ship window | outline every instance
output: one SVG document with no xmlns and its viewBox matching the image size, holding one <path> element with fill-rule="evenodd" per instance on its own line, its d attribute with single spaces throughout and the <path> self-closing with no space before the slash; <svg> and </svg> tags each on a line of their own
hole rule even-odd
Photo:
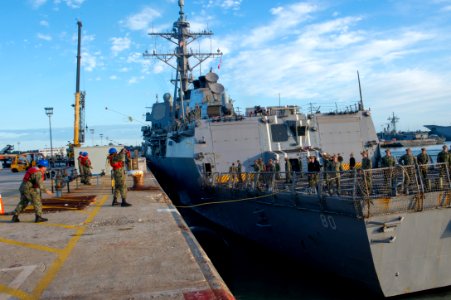
<svg viewBox="0 0 451 300">
<path fill-rule="evenodd" d="M 306 132 L 306 126 L 297 126 L 297 132 L 298 136 L 305 136 Z"/>
<path fill-rule="evenodd" d="M 283 142 L 288 141 L 288 136 L 287 129 L 285 125 L 286 124 L 272 124 L 271 127 L 272 141 L 275 142 Z"/>
<path fill-rule="evenodd" d="M 287 122 L 291 133 L 292 133 L 293 136 L 305 136 L 306 134 L 306 126 L 296 126 L 296 122 Z"/>
</svg>

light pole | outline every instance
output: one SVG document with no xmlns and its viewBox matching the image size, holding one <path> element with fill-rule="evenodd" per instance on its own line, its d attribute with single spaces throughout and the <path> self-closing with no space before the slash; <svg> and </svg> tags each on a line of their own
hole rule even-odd
<svg viewBox="0 0 451 300">
<path fill-rule="evenodd" d="M 94 133 L 95 131 L 92 127 L 90 130 L 92 141 L 92 146 L 94 146 Z"/>
<path fill-rule="evenodd" d="M 53 114 L 53 107 L 45 107 L 45 111 L 46 115 L 49 117 L 49 121 L 50 139 L 50 143 L 51 159 L 53 162 L 53 152 L 52 135 L 51 121 L 51 117 Z"/>
</svg>

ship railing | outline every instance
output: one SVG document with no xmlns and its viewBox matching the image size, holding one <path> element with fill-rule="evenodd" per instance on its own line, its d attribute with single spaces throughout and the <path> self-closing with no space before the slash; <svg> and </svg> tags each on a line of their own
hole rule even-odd
<svg viewBox="0 0 451 300">
<path fill-rule="evenodd" d="M 417 211 L 421 209 L 447 206 L 451 206 L 451 184 L 449 168 L 446 164 L 429 164 L 427 165 L 398 166 L 387 168 L 381 168 L 366 170 L 358 169 L 336 172 L 305 172 L 246 172 L 204 173 L 203 180 L 205 186 L 216 188 L 230 188 L 234 190 L 241 190 L 270 193 L 290 192 L 301 196 L 309 195 L 311 200 L 317 197 L 319 205 L 323 205 L 324 201 L 347 201 L 354 204 L 356 215 L 361 216 L 407 211 Z M 375 199 L 383 199 L 387 205 L 375 205 Z"/>
</svg>

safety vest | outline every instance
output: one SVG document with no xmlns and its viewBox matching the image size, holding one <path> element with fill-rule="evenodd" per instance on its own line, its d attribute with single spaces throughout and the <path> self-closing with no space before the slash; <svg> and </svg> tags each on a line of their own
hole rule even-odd
<svg viewBox="0 0 451 300">
<path fill-rule="evenodd" d="M 41 172 L 42 178 L 44 181 L 44 173 L 37 167 L 33 167 L 29 168 L 24 176 L 23 181 L 24 182 L 29 182 L 31 178 L 32 175 L 38 172 Z M 32 186 L 36 188 L 39 187 L 36 183 Z"/>
<path fill-rule="evenodd" d="M 113 169 L 113 170 L 117 170 L 118 169 L 123 168 L 124 164 L 123 165 L 123 161 L 121 161 L 113 162 L 113 155 L 111 155 L 108 157 L 109 161 L 110 164 Z"/>
<path fill-rule="evenodd" d="M 80 157 L 80 164 L 84 166 L 88 166 L 88 159 L 90 158 L 86 157 Z"/>
</svg>

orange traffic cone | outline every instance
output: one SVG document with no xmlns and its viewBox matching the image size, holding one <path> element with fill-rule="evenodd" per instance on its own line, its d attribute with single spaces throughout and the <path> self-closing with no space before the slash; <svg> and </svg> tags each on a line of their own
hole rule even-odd
<svg viewBox="0 0 451 300">
<path fill-rule="evenodd" d="M 0 215 L 3 215 L 4 213 L 4 208 L 2 200 L 2 197 L 0 193 Z"/>
</svg>

